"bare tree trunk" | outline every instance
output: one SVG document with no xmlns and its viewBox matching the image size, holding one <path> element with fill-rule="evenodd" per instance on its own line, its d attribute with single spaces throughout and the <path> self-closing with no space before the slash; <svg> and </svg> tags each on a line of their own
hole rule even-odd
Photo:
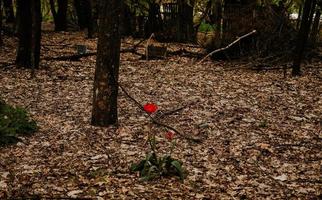
<svg viewBox="0 0 322 200">
<path fill-rule="evenodd" d="M 153 1 L 154 2 L 149 3 L 149 10 L 148 19 L 146 23 L 144 28 L 145 30 L 145 37 L 150 37 L 152 33 L 156 33 L 162 30 L 162 20 L 160 11 L 160 7 L 157 3 Z"/>
<path fill-rule="evenodd" d="M 3 0 L 4 8 L 5 9 L 6 21 L 8 23 L 13 23 L 15 20 L 13 5 L 13 4 L 12 0 Z"/>
<path fill-rule="evenodd" d="M 94 33 L 98 32 L 98 23 L 97 25 L 98 19 L 98 13 L 99 15 L 98 6 L 98 1 L 96 0 L 91 0 L 92 14 L 93 22 L 92 20 L 93 24 L 93 32 L 96 32 Z"/>
<path fill-rule="evenodd" d="M 30 0 L 17 0 L 17 34 L 19 42 L 18 43 L 18 47 L 17 51 L 16 62 L 17 66 L 22 67 L 30 67 L 31 63 L 31 44 L 30 42 L 32 29 L 31 28 L 32 21 L 30 5 Z"/>
<path fill-rule="evenodd" d="M 299 30 L 301 20 L 302 16 L 302 14 L 303 8 L 302 3 L 299 8 L 299 11 L 296 25 L 296 29 Z"/>
<path fill-rule="evenodd" d="M 313 46 L 315 46 L 317 42 L 317 38 L 319 34 L 320 19 L 321 15 L 321 11 L 318 9 L 316 12 L 313 23 L 310 37 L 310 40 Z"/>
<path fill-rule="evenodd" d="M 58 8 L 58 9 L 56 12 L 55 4 L 54 0 L 50 0 L 50 6 L 52 14 L 54 19 L 55 27 L 55 31 L 66 31 L 67 29 L 67 15 L 68 1 L 66 0 L 57 0 Z"/>
<path fill-rule="evenodd" d="M 0 0 L 0 48 L 3 44 L 2 35 L 2 1 Z"/>
<path fill-rule="evenodd" d="M 41 8 L 41 4 L 40 0 L 32 0 L 31 6 L 32 20 L 32 25 L 31 44 L 31 64 L 32 68 L 34 68 L 38 69 L 39 67 L 40 58 L 41 32 L 41 23 L 42 19 Z"/>
<path fill-rule="evenodd" d="M 18 39 L 19 39 L 17 52 L 16 61 L 17 66 L 21 67 L 32 68 L 39 68 L 40 49 L 41 27 L 41 13 L 40 0 L 17 0 L 17 8 L 18 30 Z"/>
<path fill-rule="evenodd" d="M 119 28 L 122 5 L 123 1 L 121 0 L 110 0 L 108 1 L 100 1 L 99 30 L 99 35 L 97 51 L 96 69 L 95 72 L 92 117 L 92 125 L 97 126 L 108 126 L 113 124 L 117 124 L 118 119 L 117 108 L 118 84 L 119 63 L 120 57 L 120 33 Z"/>
<path fill-rule="evenodd" d="M 314 9 L 316 4 L 316 0 L 306 0 L 304 4 L 303 13 L 301 24 L 297 39 L 297 42 L 295 50 L 293 63 L 292 70 L 292 74 L 293 76 L 297 76 L 301 75 L 300 65 L 302 60 L 303 54 L 307 41 L 310 30 L 310 26 L 313 19 L 309 17 L 313 17 L 312 12 L 314 12 Z"/>
<path fill-rule="evenodd" d="M 193 18 L 193 6 L 194 2 L 192 0 L 191 3 L 193 5 L 189 5 L 186 1 L 182 0 L 178 1 L 178 26 L 177 39 L 182 42 L 187 41 L 193 41 L 195 37 L 194 37 Z"/>
<path fill-rule="evenodd" d="M 87 32 L 88 30 L 87 34 L 88 38 L 93 38 L 94 32 L 94 24 L 93 19 L 94 21 L 93 14 L 93 4 L 91 0 L 86 0 L 86 2 L 85 6 L 88 8 L 86 16 L 87 16 Z"/>
<path fill-rule="evenodd" d="M 93 36 L 94 29 L 93 26 L 93 21 L 92 4 L 91 0 L 74 0 L 74 6 L 77 14 L 78 24 L 81 30 L 87 28 L 88 34 L 87 33 L 88 38 L 92 38 Z"/>
<path fill-rule="evenodd" d="M 85 29 L 86 27 L 86 20 L 85 9 L 86 9 L 84 5 L 84 1 L 86 0 L 74 0 L 74 7 L 77 15 L 78 25 L 81 30 Z"/>
</svg>

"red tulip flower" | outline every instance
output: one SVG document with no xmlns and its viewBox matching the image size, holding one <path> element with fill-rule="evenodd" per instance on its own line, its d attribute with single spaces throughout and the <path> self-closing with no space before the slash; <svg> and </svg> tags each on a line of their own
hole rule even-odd
<svg viewBox="0 0 322 200">
<path fill-rule="evenodd" d="M 169 140 L 169 141 L 173 140 L 174 136 L 174 133 L 172 131 L 169 131 L 165 134 L 165 138 Z"/>
<path fill-rule="evenodd" d="M 147 113 L 151 114 L 157 111 L 157 109 L 158 109 L 156 105 L 152 103 L 149 103 L 145 104 L 143 108 L 144 108 L 144 109 Z"/>
</svg>

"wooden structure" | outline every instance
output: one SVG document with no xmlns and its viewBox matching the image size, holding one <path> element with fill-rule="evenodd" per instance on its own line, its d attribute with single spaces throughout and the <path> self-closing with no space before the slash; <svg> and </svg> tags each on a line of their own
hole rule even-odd
<svg viewBox="0 0 322 200">
<path fill-rule="evenodd" d="M 147 42 L 146 49 L 146 60 L 153 59 L 164 59 L 166 57 L 167 53 L 167 47 L 160 43 L 155 39 L 155 35 L 153 33 L 148 40 Z"/>
</svg>

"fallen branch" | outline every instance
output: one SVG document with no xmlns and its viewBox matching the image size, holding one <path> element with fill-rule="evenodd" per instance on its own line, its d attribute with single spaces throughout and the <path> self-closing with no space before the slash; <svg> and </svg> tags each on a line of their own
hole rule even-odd
<svg viewBox="0 0 322 200">
<path fill-rule="evenodd" d="M 213 55 L 216 53 L 223 51 L 229 48 L 238 42 L 242 39 L 247 37 L 257 32 L 258 31 L 254 30 L 250 32 L 240 37 L 239 37 L 234 41 L 225 47 L 218 49 L 215 50 L 210 53 L 200 60 L 196 65 L 197 65 L 201 64 L 204 60 Z"/>
<path fill-rule="evenodd" d="M 170 126 L 159 121 L 150 114 L 144 110 L 144 108 L 135 98 L 131 96 L 123 86 L 119 83 L 118 84 L 119 86 L 126 96 L 136 104 L 138 108 L 147 114 L 150 119 L 151 119 L 152 123 L 156 124 L 156 125 L 164 127 L 172 131 L 188 140 L 195 142 L 201 142 L 201 139 L 197 138 L 194 138 L 190 136 L 183 134 L 179 131 L 171 126 Z M 176 113 L 179 110 L 181 110 L 185 108 L 180 108 L 175 111 Z M 171 114 L 173 112 L 172 110 Z"/>
<path fill-rule="evenodd" d="M 178 108 L 165 112 L 161 113 L 156 116 L 156 119 L 161 119 L 165 117 L 166 116 L 168 116 L 178 112 L 182 110 L 188 106 L 189 105 L 185 105 L 183 106 L 182 106 Z"/>
<path fill-rule="evenodd" d="M 98 53 L 96 52 L 88 52 L 90 53 L 79 54 L 69 55 L 54 57 L 44 57 L 44 60 L 51 61 L 49 60 L 66 61 L 80 61 L 81 58 L 90 57 L 90 56 L 94 56 Z M 132 53 L 140 56 L 144 56 L 144 55 L 139 53 L 134 50 L 136 49 L 125 49 L 120 51 L 122 53 Z"/>
<path fill-rule="evenodd" d="M 177 55 L 185 57 L 191 57 L 198 58 L 202 58 L 203 54 L 204 55 L 203 53 L 193 52 L 189 51 L 185 49 L 179 49 L 181 50 L 173 51 L 168 51 L 167 53 L 168 55 L 172 55 L 176 56 Z"/>
<path fill-rule="evenodd" d="M 96 52 L 89 52 L 91 53 L 78 54 L 70 55 L 55 57 L 45 57 L 44 60 L 51 60 L 66 61 L 79 61 L 80 58 L 88 57 L 96 55 Z"/>
</svg>

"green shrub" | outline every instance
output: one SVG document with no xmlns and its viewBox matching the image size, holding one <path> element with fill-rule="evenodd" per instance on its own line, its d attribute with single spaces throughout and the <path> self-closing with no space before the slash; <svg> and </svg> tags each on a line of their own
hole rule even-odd
<svg viewBox="0 0 322 200">
<path fill-rule="evenodd" d="M 11 106 L 0 100 L 0 146 L 4 146 L 4 145 L 16 143 L 18 140 L 19 142 L 18 136 L 21 135 L 30 135 L 36 131 L 37 131 L 37 126 L 35 121 L 30 119 L 25 109 L 17 107 L 16 108 Z"/>
<path fill-rule="evenodd" d="M 209 24 L 205 22 L 202 22 L 199 27 L 198 31 L 201 32 L 212 32 L 217 30 L 217 26 L 215 25 Z"/>
</svg>

